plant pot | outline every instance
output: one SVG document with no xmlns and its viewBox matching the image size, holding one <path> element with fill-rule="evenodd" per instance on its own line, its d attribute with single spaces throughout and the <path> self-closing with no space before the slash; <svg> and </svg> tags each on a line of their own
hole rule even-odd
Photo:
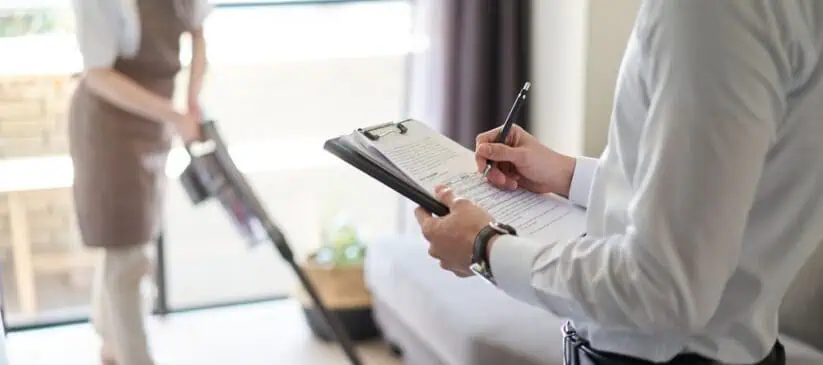
<svg viewBox="0 0 823 365">
<path fill-rule="evenodd" d="M 309 279 L 315 286 L 319 296 L 329 311 L 338 318 L 344 328 L 355 342 L 369 339 L 379 336 L 379 331 L 372 316 L 372 307 L 371 296 L 365 285 L 363 278 L 363 269 L 361 265 L 341 266 L 328 266 L 316 264 L 311 258 L 300 265 Z M 302 287 L 296 291 L 295 296 L 302 306 L 307 322 L 314 335 L 325 341 L 334 341 L 334 335 L 322 314 Z"/>
</svg>

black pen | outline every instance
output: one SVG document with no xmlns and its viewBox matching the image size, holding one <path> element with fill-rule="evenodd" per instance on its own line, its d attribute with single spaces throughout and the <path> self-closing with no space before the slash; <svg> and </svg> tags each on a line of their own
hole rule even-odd
<svg viewBox="0 0 823 365">
<path fill-rule="evenodd" d="M 501 130 L 494 143 L 505 143 L 508 134 L 516 119 L 516 115 L 521 108 L 522 104 L 526 100 L 531 84 L 527 81 L 518 94 L 505 120 Z M 483 173 L 483 177 L 486 178 L 493 165 L 493 161 L 487 159 L 486 167 Z"/>
</svg>

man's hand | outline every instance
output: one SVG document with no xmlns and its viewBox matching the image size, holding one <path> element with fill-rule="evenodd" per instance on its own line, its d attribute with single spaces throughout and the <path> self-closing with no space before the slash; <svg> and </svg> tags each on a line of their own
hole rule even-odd
<svg viewBox="0 0 823 365">
<path fill-rule="evenodd" d="M 461 277 L 471 276 L 472 273 L 469 268 L 473 252 L 473 241 L 482 228 L 492 221 L 492 217 L 486 211 L 475 204 L 463 198 L 456 197 L 451 189 L 444 186 L 438 186 L 435 191 L 436 197 L 450 209 L 450 214 L 444 217 L 437 217 L 422 207 L 416 209 L 415 214 L 424 236 L 430 243 L 429 254 L 439 260 L 442 268 L 448 270 Z"/>
<path fill-rule="evenodd" d="M 492 168 L 487 177 L 491 184 L 503 189 L 515 189 L 519 187 L 539 194 L 552 193 L 568 196 L 575 165 L 575 159 L 558 153 L 543 145 L 536 138 L 515 124 L 511 129 L 505 144 L 494 143 L 501 129 L 498 128 L 482 133 L 476 139 L 476 160 L 478 171 L 483 171 L 488 160 L 495 161 Z"/>
</svg>

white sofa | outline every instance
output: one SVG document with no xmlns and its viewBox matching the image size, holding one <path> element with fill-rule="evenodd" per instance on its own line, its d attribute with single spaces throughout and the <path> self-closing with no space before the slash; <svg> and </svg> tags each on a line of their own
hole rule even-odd
<svg viewBox="0 0 823 365">
<path fill-rule="evenodd" d="M 509 365 L 562 365 L 560 328 L 562 320 L 544 311 L 515 300 L 476 278 L 460 279 L 441 269 L 435 260 L 428 256 L 426 243 L 415 237 L 384 239 L 370 245 L 365 268 L 366 282 L 373 295 L 375 318 L 385 337 L 402 355 L 406 365 Z M 781 341 L 786 348 L 789 365 L 823 365 L 823 248 L 814 260 L 806 267 L 789 294 L 781 323 L 782 332 Z"/>
</svg>

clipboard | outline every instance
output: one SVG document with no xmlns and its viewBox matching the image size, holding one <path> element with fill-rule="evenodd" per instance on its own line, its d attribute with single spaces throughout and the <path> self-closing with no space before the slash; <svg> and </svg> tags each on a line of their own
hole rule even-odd
<svg viewBox="0 0 823 365">
<path fill-rule="evenodd" d="M 449 214 L 449 208 L 429 193 L 415 185 L 410 184 L 405 178 L 401 177 L 381 166 L 370 158 L 364 155 L 362 151 L 341 137 L 328 139 L 324 144 L 324 149 L 355 168 L 377 180 L 391 189 L 416 203 L 431 212 L 441 217 Z M 353 133 L 358 133 L 373 141 L 390 134 L 404 135 L 409 129 L 402 124 L 408 120 L 396 122 L 390 122 L 363 128 L 359 128 Z"/>
</svg>

